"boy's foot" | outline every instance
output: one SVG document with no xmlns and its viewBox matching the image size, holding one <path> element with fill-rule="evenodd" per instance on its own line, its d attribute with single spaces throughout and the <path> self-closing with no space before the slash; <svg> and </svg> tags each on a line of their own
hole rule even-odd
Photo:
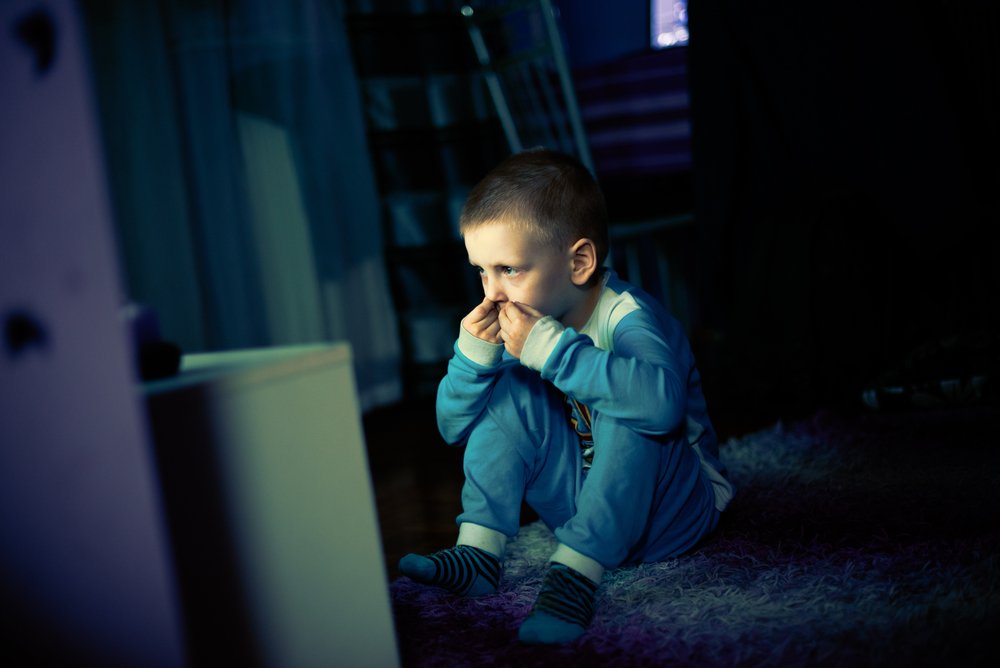
<svg viewBox="0 0 1000 668">
<path fill-rule="evenodd" d="M 553 562 L 544 578 L 540 592 L 531 612 L 519 629 L 518 636 L 521 641 L 528 644 L 563 644 L 573 641 L 583 634 L 593 617 L 595 597 L 598 585 L 582 574 L 563 564 Z"/>
<path fill-rule="evenodd" d="M 501 563 L 499 558 L 488 552 L 477 547 L 466 545 L 460 545 L 426 556 L 409 553 L 399 561 L 399 570 L 417 582 L 438 586 L 463 596 L 481 596 L 495 593 L 501 573 Z"/>
</svg>

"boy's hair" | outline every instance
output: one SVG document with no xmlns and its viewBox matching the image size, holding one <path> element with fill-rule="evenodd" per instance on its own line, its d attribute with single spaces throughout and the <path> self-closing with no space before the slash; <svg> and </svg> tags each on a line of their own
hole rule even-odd
<svg viewBox="0 0 1000 668">
<path fill-rule="evenodd" d="M 461 234 L 480 225 L 502 220 L 534 234 L 540 242 L 565 248 L 582 238 L 590 238 L 596 245 L 598 266 L 603 264 L 608 251 L 607 214 L 604 196 L 590 171 L 574 157 L 540 147 L 523 151 L 507 158 L 485 176 L 472 190 L 460 214 L 459 227 Z"/>
</svg>

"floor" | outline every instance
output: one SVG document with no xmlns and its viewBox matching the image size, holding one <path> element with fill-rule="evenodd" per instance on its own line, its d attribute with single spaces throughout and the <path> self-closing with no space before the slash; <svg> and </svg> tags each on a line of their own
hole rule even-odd
<svg viewBox="0 0 1000 668">
<path fill-rule="evenodd" d="M 408 552 L 428 553 L 454 545 L 456 528 L 454 519 L 460 511 L 460 494 L 462 483 L 462 449 L 447 446 L 437 433 L 433 403 L 429 401 L 411 401 L 366 413 L 363 422 L 389 580 L 394 580 L 399 574 L 396 565 L 401 557 Z"/>
<path fill-rule="evenodd" d="M 454 518 L 460 513 L 460 495 L 462 484 L 462 449 L 447 446 L 437 432 L 433 400 L 427 399 L 407 402 L 369 412 L 363 420 L 388 577 L 391 582 L 399 575 L 397 563 L 407 552 L 428 553 L 453 545 L 457 529 Z M 775 418 L 758 414 L 745 414 L 735 410 L 718 410 L 711 414 L 721 441 L 773 424 Z M 522 512 L 522 524 L 533 521 L 536 517 L 526 505 Z"/>
</svg>

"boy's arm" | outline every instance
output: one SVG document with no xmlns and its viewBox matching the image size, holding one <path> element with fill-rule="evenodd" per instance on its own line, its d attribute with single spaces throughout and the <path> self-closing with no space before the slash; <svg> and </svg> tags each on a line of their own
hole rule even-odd
<svg viewBox="0 0 1000 668">
<path fill-rule="evenodd" d="M 688 377 L 694 366 L 690 348 L 679 331 L 667 337 L 639 310 L 624 317 L 614 331 L 614 353 L 598 348 L 589 337 L 563 327 L 555 318 L 547 317 L 539 320 L 532 329 L 522 350 L 521 363 L 537 370 L 563 392 L 597 411 L 626 423 L 637 432 L 650 435 L 665 434 L 681 426 L 686 414 Z"/>
<path fill-rule="evenodd" d="M 463 327 L 454 347 L 454 354 L 448 364 L 448 370 L 438 387 L 436 408 L 438 428 L 446 443 L 458 445 L 464 443 L 470 431 L 488 404 L 498 372 L 506 365 L 515 363 L 511 361 L 504 362 L 502 358 L 504 348 L 502 343 L 493 343 L 476 337 Z"/>
</svg>

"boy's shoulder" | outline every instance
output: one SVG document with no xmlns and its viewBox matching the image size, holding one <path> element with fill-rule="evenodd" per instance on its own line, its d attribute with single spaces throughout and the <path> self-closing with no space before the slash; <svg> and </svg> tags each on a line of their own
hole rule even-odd
<svg viewBox="0 0 1000 668">
<path fill-rule="evenodd" d="M 650 327 L 661 329 L 664 323 L 662 310 L 654 300 L 634 285 L 621 279 L 614 272 L 609 270 L 604 282 L 601 295 L 591 317 L 581 333 L 588 335 L 594 342 L 597 347 L 607 350 L 613 350 L 613 337 L 618 327 L 627 316 L 637 313 L 643 316 L 639 321 Z"/>
</svg>

